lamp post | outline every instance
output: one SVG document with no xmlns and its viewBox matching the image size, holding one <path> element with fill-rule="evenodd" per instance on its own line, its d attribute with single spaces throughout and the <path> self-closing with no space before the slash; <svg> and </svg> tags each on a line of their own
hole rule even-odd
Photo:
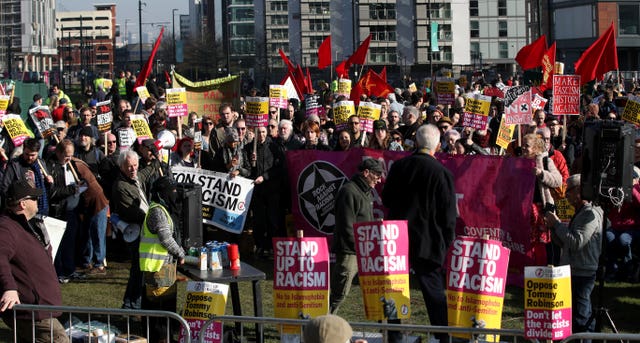
<svg viewBox="0 0 640 343">
<path fill-rule="evenodd" d="M 142 44 L 142 8 L 143 2 L 140 0 L 138 1 L 139 21 L 139 60 L 140 70 L 142 70 L 143 66 Z M 146 6 L 146 3 L 143 4 Z"/>
<path fill-rule="evenodd" d="M 177 65 L 176 47 L 175 28 L 175 12 L 179 10 L 178 9 L 174 9 L 176 8 L 172 9 L 172 32 L 173 52 L 173 63 Z"/>
</svg>

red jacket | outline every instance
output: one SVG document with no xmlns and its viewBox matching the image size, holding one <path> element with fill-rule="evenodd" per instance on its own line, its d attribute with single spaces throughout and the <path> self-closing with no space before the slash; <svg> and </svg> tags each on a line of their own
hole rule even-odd
<svg viewBox="0 0 640 343">
<path fill-rule="evenodd" d="M 552 149 L 553 154 L 552 155 L 550 151 L 549 157 L 554 163 L 556 167 L 562 176 L 562 181 L 563 185 L 566 184 L 566 181 L 570 175 L 569 172 L 565 157 L 558 151 Z"/>
<path fill-rule="evenodd" d="M 632 189 L 632 197 L 631 202 L 624 202 L 619 212 L 615 207 L 609 211 L 608 217 L 610 220 L 612 229 L 623 231 L 636 229 L 640 229 L 640 184 L 636 184 Z"/>
</svg>

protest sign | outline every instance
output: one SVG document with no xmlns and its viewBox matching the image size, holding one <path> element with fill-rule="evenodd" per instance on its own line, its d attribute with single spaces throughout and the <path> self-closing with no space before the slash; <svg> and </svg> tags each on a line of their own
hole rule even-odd
<svg viewBox="0 0 640 343">
<path fill-rule="evenodd" d="M 387 320 L 406 319 L 410 317 L 409 257 L 409 243 L 407 221 L 374 221 L 354 224 L 354 236 L 358 267 L 358 274 L 363 296 L 366 317 L 370 320 Z"/>
<path fill-rule="evenodd" d="M 322 114 L 320 113 L 323 108 L 321 104 L 321 100 L 319 95 L 313 95 L 309 94 L 305 96 L 305 114 L 307 118 L 311 115 L 316 115 L 320 116 Z"/>
<path fill-rule="evenodd" d="M 417 91 L 417 87 L 415 83 L 412 83 L 408 85 L 408 90 L 412 93 L 418 92 Z"/>
<path fill-rule="evenodd" d="M 113 85 L 113 81 L 110 79 L 103 79 L 102 86 L 103 90 L 108 93 Z"/>
<path fill-rule="evenodd" d="M 458 202 L 459 219 L 455 230 L 458 235 L 477 237 L 488 235 L 490 239 L 501 240 L 504 246 L 511 249 L 509 283 L 522 285 L 524 265 L 532 265 L 531 244 L 528 230 L 522 230 L 523 227 L 530 227 L 530 214 L 535 181 L 535 177 L 531 172 L 535 161 L 513 157 L 487 156 L 453 156 L 437 153 L 436 158 L 453 174 Z M 297 151 L 288 151 L 286 157 L 291 193 L 293 215 L 295 227 L 305 230 L 305 236 L 324 236 L 332 234 L 335 226 L 335 218 L 333 214 L 337 192 L 346 181 L 357 172 L 358 163 L 366 158 L 376 158 L 381 162 L 386 170 L 395 161 L 411 153 L 369 149 L 353 148 L 345 152 L 332 152 L 305 150 Z M 377 185 L 373 194 L 374 218 L 379 219 L 385 218 L 386 210 L 379 195 L 384 185 L 385 179 L 383 175 L 382 182 Z"/>
<path fill-rule="evenodd" d="M 224 315 L 228 293 L 229 285 L 207 282 L 188 281 L 186 289 L 186 297 L 182 316 L 188 323 L 191 333 L 191 341 L 195 341 L 199 337 L 204 334 L 205 342 L 222 342 L 222 322 L 215 322 L 206 329 L 205 333 L 200 332 L 205 323 L 212 318 L 216 316 Z M 185 342 L 185 332 L 181 329 L 179 343 Z"/>
<path fill-rule="evenodd" d="M 505 125 L 505 116 L 503 115 L 501 119 L 500 124 L 499 130 L 496 139 L 496 144 L 502 148 L 506 150 L 512 139 L 513 135 L 515 131 L 515 125 Z"/>
<path fill-rule="evenodd" d="M 116 132 L 116 136 L 118 140 L 118 145 L 121 151 L 129 149 L 133 145 L 135 141 L 136 137 L 135 131 L 131 128 L 119 127 Z"/>
<path fill-rule="evenodd" d="M 356 114 L 355 111 L 354 101 L 340 101 L 333 104 L 333 111 L 334 121 L 336 126 L 336 130 L 338 131 L 346 128 L 349 117 Z"/>
<path fill-rule="evenodd" d="M 193 183 L 202 187 L 202 209 L 203 223 L 216 226 L 221 229 L 238 234 L 242 232 L 248 212 L 254 185 L 252 180 L 238 176 L 233 178 L 229 178 L 228 174 L 193 168 L 176 166 L 172 168 L 174 178 L 177 183 Z"/>
<path fill-rule="evenodd" d="M 628 96 L 626 104 L 622 113 L 622 119 L 637 125 L 640 125 L 640 97 L 636 96 Z"/>
<path fill-rule="evenodd" d="M 140 86 L 135 89 L 138 95 L 139 101 L 143 105 L 146 101 L 150 96 L 150 95 L 146 86 Z"/>
<path fill-rule="evenodd" d="M 484 130 L 487 128 L 489 111 L 491 102 L 491 97 L 477 94 L 470 95 L 466 99 L 462 121 L 462 125 L 480 130 Z"/>
<path fill-rule="evenodd" d="M 538 94 L 535 94 L 531 102 L 531 106 L 534 111 L 540 109 L 544 109 L 548 101 L 549 100 L 543 97 Z"/>
<path fill-rule="evenodd" d="M 274 313 L 275 317 L 293 319 L 311 318 L 327 314 L 329 310 L 329 251 L 326 238 L 322 237 L 316 237 L 306 238 L 273 238 L 274 255 L 274 272 L 273 291 Z M 301 332 L 299 326 L 282 326 L 281 334 L 293 334 Z"/>
<path fill-rule="evenodd" d="M 246 114 L 245 118 L 247 126 L 252 127 L 267 127 L 269 120 L 269 98 L 265 97 L 246 97 Z"/>
<path fill-rule="evenodd" d="M 446 288 L 449 325 L 459 327 L 476 327 L 500 329 L 510 253 L 509 249 L 503 247 L 500 241 L 462 236 L 454 240 L 447 254 L 446 266 L 447 272 Z M 499 336 L 485 337 L 485 341 L 498 342 Z M 466 333 L 453 336 L 471 338 Z"/>
<path fill-rule="evenodd" d="M 185 88 L 186 94 L 187 112 L 196 112 L 200 116 L 207 115 L 216 122 L 219 120 L 219 106 L 224 103 L 233 104 L 234 108 L 239 108 L 240 81 L 242 80 L 237 76 L 232 76 L 196 82 L 192 82 L 178 73 L 174 72 L 173 88 Z"/>
<path fill-rule="evenodd" d="M 571 335 L 572 331 L 572 305 L 571 282 L 571 269 L 569 265 L 555 267 L 531 266 L 525 267 L 524 310 L 525 314 L 524 323 L 525 338 L 532 340 L 561 340 Z"/>
<path fill-rule="evenodd" d="M 194 146 L 194 150 L 199 151 L 197 150 L 202 150 L 202 141 L 203 143 L 202 134 L 202 125 L 203 119 L 201 118 L 196 118 L 193 122 L 193 127 L 194 135 L 193 140 Z"/>
<path fill-rule="evenodd" d="M 370 102 L 363 102 L 361 101 L 358 107 L 357 116 L 360 118 L 361 124 L 360 128 L 365 131 L 369 133 L 373 132 L 373 122 L 380 118 L 381 109 L 381 105 Z"/>
<path fill-rule="evenodd" d="M 507 105 L 505 101 L 504 114 L 503 118 L 505 122 L 505 125 L 528 124 L 532 121 L 532 113 L 530 105 L 531 99 L 531 91 L 527 90 L 521 94 L 508 105 Z M 515 88 L 517 87 L 511 87 L 510 90 Z"/>
<path fill-rule="evenodd" d="M 45 106 L 39 106 L 29 110 L 29 115 L 36 127 L 36 129 L 42 137 L 47 138 L 55 134 L 56 130 L 53 120 L 51 116 L 49 107 Z"/>
<path fill-rule="evenodd" d="M 102 133 L 110 132 L 112 126 L 113 118 L 111 104 L 111 100 L 100 102 L 96 104 L 96 118 L 98 130 Z"/>
<path fill-rule="evenodd" d="M 505 87 L 504 98 L 504 103 L 505 107 L 509 106 L 512 103 L 522 95 L 528 93 L 530 97 L 531 95 L 529 86 L 515 86 L 511 87 Z M 530 103 L 530 98 L 529 101 Z"/>
<path fill-rule="evenodd" d="M 553 75 L 553 91 L 552 112 L 554 116 L 565 115 L 580 115 L 580 75 Z"/>
<path fill-rule="evenodd" d="M 0 118 L 7 113 L 8 106 L 10 101 L 10 95 L 0 95 Z"/>
<path fill-rule="evenodd" d="M 344 79 L 340 78 L 338 82 L 338 87 L 337 94 L 339 95 L 343 95 L 349 98 L 351 91 L 352 85 L 352 81 L 349 79 Z"/>
<path fill-rule="evenodd" d="M 269 85 L 269 105 L 281 109 L 286 109 L 288 105 L 287 88 L 283 85 Z"/>
<path fill-rule="evenodd" d="M 556 214 L 562 222 L 568 223 L 573 217 L 575 213 L 575 209 L 566 198 L 555 199 Z"/>
<path fill-rule="evenodd" d="M 130 115 L 132 128 L 138 141 L 141 142 L 146 139 L 153 138 L 153 137 L 146 119 L 143 115 Z"/>
<path fill-rule="evenodd" d="M 166 89 L 167 111 L 169 117 L 180 117 L 188 115 L 188 110 L 186 88 L 170 88 Z"/>
<path fill-rule="evenodd" d="M 436 80 L 435 87 L 436 95 L 438 104 L 447 105 L 455 105 L 455 81 L 451 78 L 439 78 Z"/>
<path fill-rule="evenodd" d="M 5 114 L 2 118 L 5 130 L 6 130 L 13 142 L 14 146 L 18 147 L 28 138 L 31 136 L 30 133 L 20 115 L 12 114 Z"/>
</svg>

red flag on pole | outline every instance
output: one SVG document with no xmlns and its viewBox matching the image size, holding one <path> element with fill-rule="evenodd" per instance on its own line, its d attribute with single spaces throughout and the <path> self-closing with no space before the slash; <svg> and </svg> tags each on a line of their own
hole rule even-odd
<svg viewBox="0 0 640 343">
<path fill-rule="evenodd" d="M 292 62 L 291 62 L 282 49 L 279 49 L 279 53 L 286 66 L 287 66 L 289 70 L 294 70 L 296 69 Z"/>
<path fill-rule="evenodd" d="M 349 65 L 347 65 L 347 60 L 345 60 L 340 63 L 340 64 L 336 66 L 336 72 L 339 78 L 344 78 L 348 79 L 349 78 L 348 71 Z"/>
<path fill-rule="evenodd" d="M 164 26 L 163 26 L 154 44 L 153 48 L 149 57 L 145 64 L 143 66 L 140 72 L 137 77 L 136 82 L 134 86 L 134 89 L 138 87 L 146 84 L 146 80 L 150 74 L 153 65 L 153 61 L 155 57 L 157 51 L 160 45 L 161 39 L 163 35 L 164 30 Z"/>
<path fill-rule="evenodd" d="M 548 88 L 551 88 L 553 83 L 553 78 L 555 66 L 556 50 L 556 41 L 552 45 L 543 56 L 542 61 L 542 73 L 543 71 L 542 79 L 540 87 L 540 91 L 543 91 Z"/>
<path fill-rule="evenodd" d="M 365 94 L 369 96 L 384 97 L 393 92 L 393 88 L 384 81 L 383 81 L 381 77 L 371 69 L 368 69 L 352 89 L 350 96 L 350 100 L 351 98 L 357 106 L 359 104 L 361 95 Z"/>
<path fill-rule="evenodd" d="M 304 92 L 302 95 L 303 96 L 308 93 L 307 92 L 307 80 L 303 71 L 300 65 L 296 65 L 296 68 L 293 73 L 296 82 L 300 88 L 300 90 Z"/>
<path fill-rule="evenodd" d="M 348 63 L 347 61 L 348 66 L 355 64 L 361 65 L 365 64 L 367 52 L 368 52 L 369 45 L 372 37 L 371 33 L 361 44 L 354 53 L 348 60 Z"/>
<path fill-rule="evenodd" d="M 614 28 L 614 23 L 612 22 L 611 26 L 588 48 L 574 64 L 575 70 L 575 74 L 581 76 L 581 83 L 585 84 L 594 79 L 602 80 L 605 73 L 609 71 L 618 69 L 618 64 L 616 38 Z"/>
<path fill-rule="evenodd" d="M 314 90 L 312 84 L 311 76 L 309 70 L 308 66 L 306 69 L 306 80 L 307 94 L 313 94 L 314 92 Z"/>
<path fill-rule="evenodd" d="M 533 69 L 541 65 L 543 56 L 547 49 L 546 35 L 541 35 L 537 40 L 532 43 L 521 48 L 517 54 L 515 58 L 516 62 L 521 66 L 523 70 Z"/>
<path fill-rule="evenodd" d="M 326 37 L 319 47 L 318 52 L 318 69 L 323 69 L 331 65 L 332 61 L 331 46 L 331 36 Z"/>
<path fill-rule="evenodd" d="M 386 66 L 384 66 L 379 75 L 380 75 L 381 79 L 386 83 L 387 83 L 387 73 Z"/>
</svg>

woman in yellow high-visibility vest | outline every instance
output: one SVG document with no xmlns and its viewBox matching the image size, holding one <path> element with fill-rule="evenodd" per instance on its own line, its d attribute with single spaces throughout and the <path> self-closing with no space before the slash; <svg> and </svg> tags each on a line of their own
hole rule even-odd
<svg viewBox="0 0 640 343">
<path fill-rule="evenodd" d="M 139 249 L 140 257 L 140 269 L 144 272 L 145 292 L 142 299 L 142 308 L 149 310 L 162 310 L 175 312 L 177 299 L 176 270 L 176 263 L 184 264 L 185 251 L 176 240 L 174 236 L 175 221 L 178 213 L 176 183 L 167 176 L 159 178 L 153 185 L 151 192 L 151 202 L 142 227 Z M 156 318 L 151 318 L 151 333 L 161 335 L 166 332 L 164 320 L 152 321 Z M 171 325 L 172 328 L 176 328 L 180 325 Z"/>
</svg>

